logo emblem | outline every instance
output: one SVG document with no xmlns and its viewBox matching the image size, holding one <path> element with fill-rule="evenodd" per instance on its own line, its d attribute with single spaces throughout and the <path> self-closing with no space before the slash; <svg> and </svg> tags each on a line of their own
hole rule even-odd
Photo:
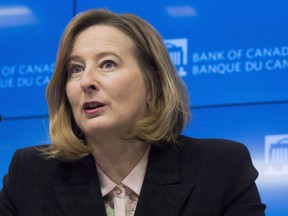
<svg viewBox="0 0 288 216">
<path fill-rule="evenodd" d="M 271 175 L 288 175 L 288 134 L 284 134 L 282 135 L 269 135 L 265 136 L 265 163 L 268 165 L 268 169 L 266 170 L 266 174 Z"/>
<path fill-rule="evenodd" d="M 185 77 L 187 74 L 185 68 L 187 64 L 188 54 L 188 42 L 187 38 L 182 38 L 178 39 L 170 39 L 164 40 L 164 43 L 169 53 L 170 57 L 180 76 Z"/>
</svg>

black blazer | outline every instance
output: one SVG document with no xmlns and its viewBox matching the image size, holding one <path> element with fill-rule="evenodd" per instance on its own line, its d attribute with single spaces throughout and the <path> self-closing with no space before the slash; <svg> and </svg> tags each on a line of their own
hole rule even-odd
<svg viewBox="0 0 288 216">
<path fill-rule="evenodd" d="M 265 207 L 261 202 L 255 182 L 258 174 L 252 163 L 248 150 L 244 145 L 230 141 L 217 139 L 196 139 L 181 137 L 182 146 L 176 148 L 171 146 L 160 147 L 152 146 L 146 173 L 135 214 L 135 216 L 237 216 L 263 216 Z M 64 216 L 102 216 L 106 215 L 98 179 L 94 158 L 90 155 L 76 162 L 65 162 L 54 159 L 43 159 L 34 147 L 19 150 L 14 154 L 8 173 L 4 178 L 2 190 L 0 194 L 0 216 Z"/>
</svg>

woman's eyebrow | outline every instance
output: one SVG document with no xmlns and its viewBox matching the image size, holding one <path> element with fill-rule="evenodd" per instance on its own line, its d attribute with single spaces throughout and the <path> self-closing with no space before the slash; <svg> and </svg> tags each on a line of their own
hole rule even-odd
<svg viewBox="0 0 288 216">
<path fill-rule="evenodd" d="M 108 56 L 116 56 L 117 58 L 121 58 L 116 52 L 110 51 L 105 51 L 103 52 L 97 53 L 95 56 L 96 59 L 98 59 Z M 68 58 L 68 62 L 71 61 L 79 61 L 84 59 L 79 55 L 72 55 Z"/>
<path fill-rule="evenodd" d="M 78 55 L 71 55 L 70 57 L 69 55 L 68 62 L 75 61 L 79 61 L 83 59 Z"/>
</svg>

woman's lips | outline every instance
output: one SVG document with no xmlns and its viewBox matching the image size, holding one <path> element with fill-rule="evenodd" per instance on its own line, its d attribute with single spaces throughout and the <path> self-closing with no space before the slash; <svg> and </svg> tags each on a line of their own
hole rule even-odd
<svg viewBox="0 0 288 216">
<path fill-rule="evenodd" d="M 92 102 L 87 102 L 83 104 L 83 109 L 85 113 L 89 114 L 93 114 L 97 112 L 102 109 L 105 105 L 104 103 L 96 101 L 90 101 Z"/>
</svg>

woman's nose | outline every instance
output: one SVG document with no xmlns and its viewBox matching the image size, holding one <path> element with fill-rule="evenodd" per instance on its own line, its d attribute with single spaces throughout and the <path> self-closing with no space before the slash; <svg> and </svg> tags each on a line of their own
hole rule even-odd
<svg viewBox="0 0 288 216">
<path fill-rule="evenodd" d="M 88 93 L 97 89 L 96 84 L 97 86 L 96 76 L 94 75 L 96 75 L 94 71 L 89 70 L 85 70 L 83 73 L 82 77 L 81 78 L 80 85 L 83 91 L 83 92 Z"/>
</svg>

